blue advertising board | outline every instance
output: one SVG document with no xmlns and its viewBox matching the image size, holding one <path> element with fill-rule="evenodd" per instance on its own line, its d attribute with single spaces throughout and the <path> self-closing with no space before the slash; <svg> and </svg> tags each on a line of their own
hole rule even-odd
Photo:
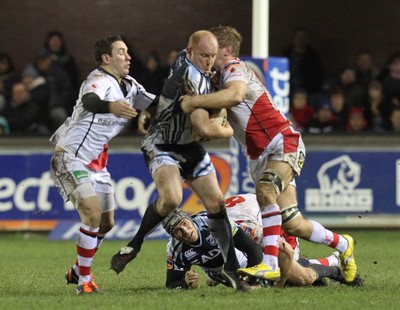
<svg viewBox="0 0 400 310">
<path fill-rule="evenodd" d="M 352 151 L 308 151 L 304 167 L 297 182 L 299 205 L 302 212 L 311 214 L 342 213 L 377 213 L 400 214 L 400 154 L 397 150 L 377 152 L 372 150 Z M 49 163 L 51 154 L 14 154 L 0 155 L 0 220 L 27 219 L 78 219 L 77 213 L 72 205 L 64 203 L 52 183 L 49 173 Z M 115 186 L 115 196 L 117 204 L 116 218 L 125 219 L 136 219 L 141 217 L 147 207 L 158 195 L 141 153 L 110 153 L 109 167 Z M 217 170 L 220 185 L 226 195 L 254 191 L 254 185 L 249 175 L 244 157 L 238 156 L 239 150 L 232 147 L 231 149 L 211 152 L 212 158 Z M 183 206 L 190 213 L 198 212 L 202 207 L 198 199 L 185 186 Z"/>
</svg>

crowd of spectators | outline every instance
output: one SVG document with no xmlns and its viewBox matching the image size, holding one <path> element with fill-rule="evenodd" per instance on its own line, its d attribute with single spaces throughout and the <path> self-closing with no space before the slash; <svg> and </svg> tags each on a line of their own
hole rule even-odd
<svg viewBox="0 0 400 310">
<path fill-rule="evenodd" d="M 354 63 L 342 69 L 337 77 L 327 77 L 324 68 L 321 57 L 310 43 L 308 32 L 304 27 L 298 27 L 293 33 L 291 45 L 283 51 L 282 55 L 289 59 L 290 75 L 290 107 L 289 116 L 295 128 L 303 133 L 316 134 L 345 133 L 368 133 L 398 132 L 400 113 L 400 52 L 392 53 L 382 68 L 377 68 L 374 64 L 373 58 L 370 52 L 363 50 L 356 55 Z"/>
<path fill-rule="evenodd" d="M 393 53 L 381 68 L 375 67 L 372 55 L 367 51 L 360 51 L 356 56 L 353 63 L 346 67 L 336 76 L 327 76 L 321 56 L 312 45 L 306 28 L 300 27 L 293 31 L 291 44 L 282 50 L 281 56 L 288 57 L 290 72 L 290 107 L 289 116 L 295 128 L 303 133 L 318 134 L 371 132 L 378 133 L 400 132 L 400 52 Z M 63 34 L 53 30 L 47 34 L 40 49 L 19 73 L 15 66 L 11 55 L 0 51 L 0 135 L 49 135 L 64 122 L 71 113 L 77 97 L 80 85 L 79 70 L 74 58 L 67 48 Z M 129 47 L 133 62 L 131 76 L 135 77 L 149 92 L 159 95 L 165 80 L 169 74 L 169 69 L 180 49 L 172 49 L 167 56 L 167 63 L 163 64 L 157 51 L 151 51 L 143 62 L 133 48 Z M 135 119 L 126 129 L 126 133 L 138 133 Z"/>
</svg>

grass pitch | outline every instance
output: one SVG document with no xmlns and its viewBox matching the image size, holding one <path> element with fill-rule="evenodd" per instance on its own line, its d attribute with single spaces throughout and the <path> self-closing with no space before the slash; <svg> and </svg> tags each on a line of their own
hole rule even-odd
<svg viewBox="0 0 400 310">
<path fill-rule="evenodd" d="M 356 230 L 349 232 L 357 242 L 355 254 L 360 273 L 364 280 L 364 288 L 348 287 L 332 283 L 327 287 L 286 288 L 282 290 L 271 288 L 260 289 L 249 293 L 238 293 L 222 285 L 212 288 L 206 287 L 204 274 L 199 270 L 201 277 L 199 289 L 190 291 L 173 291 L 165 289 L 165 240 L 146 241 L 139 256 L 127 266 L 121 274 L 117 275 L 109 268 L 110 259 L 126 241 L 105 241 L 96 255 L 93 270 L 97 283 L 104 293 L 86 296 L 76 296 L 75 285 L 67 285 L 64 276 L 65 271 L 72 265 L 75 259 L 75 243 L 70 241 L 49 241 L 45 235 L 28 233 L 0 234 L 0 309 L 69 309 L 197 309 L 354 309 L 400 309 L 400 270 L 398 266 L 399 258 L 400 232 L 392 230 Z M 301 253 L 315 259 L 328 255 L 332 252 L 330 248 L 301 241 Z"/>
</svg>

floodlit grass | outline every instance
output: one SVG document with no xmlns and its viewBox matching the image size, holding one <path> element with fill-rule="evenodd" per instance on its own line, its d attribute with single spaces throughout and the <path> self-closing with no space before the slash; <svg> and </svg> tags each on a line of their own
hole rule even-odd
<svg viewBox="0 0 400 310">
<path fill-rule="evenodd" d="M 257 290 L 249 293 L 236 293 L 231 289 L 221 286 L 210 288 L 205 285 L 205 276 L 201 273 L 201 288 L 191 291 L 170 291 L 165 288 L 165 240 L 145 242 L 140 254 L 121 274 L 117 275 L 109 269 L 109 262 L 113 254 L 122 246 L 126 245 L 125 241 L 105 241 L 96 256 L 93 269 L 98 284 L 104 292 L 100 295 L 76 296 L 75 285 L 65 285 L 64 273 L 75 261 L 75 243 L 68 241 L 48 241 L 45 235 L 35 234 L 0 234 L 0 309 L 160 309 L 322 309 L 400 309 L 400 268 L 398 268 L 400 231 L 370 230 L 358 230 L 350 232 L 357 241 L 356 256 L 360 272 L 365 281 L 365 286 L 361 288 L 348 287 L 335 284 L 325 287 L 286 288 L 282 290 L 270 288 Z M 302 253 L 314 258 L 322 257 L 332 252 L 330 248 L 302 241 L 301 246 Z"/>
</svg>

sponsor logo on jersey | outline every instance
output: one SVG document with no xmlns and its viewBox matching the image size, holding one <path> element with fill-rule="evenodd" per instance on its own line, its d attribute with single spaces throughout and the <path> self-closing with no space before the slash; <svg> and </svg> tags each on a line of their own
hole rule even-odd
<svg viewBox="0 0 400 310">
<path fill-rule="evenodd" d="M 77 170 L 72 172 L 74 176 L 77 180 L 82 180 L 80 179 L 88 178 L 88 176 L 89 176 L 87 171 L 86 171 Z"/>
<path fill-rule="evenodd" d="M 215 239 L 214 237 L 210 235 L 210 236 L 207 237 L 206 240 L 211 246 L 215 246 L 217 244 Z"/>
<path fill-rule="evenodd" d="M 188 259 L 192 258 L 192 257 L 196 256 L 196 252 L 192 249 L 190 249 L 184 253 L 184 256 Z"/>
<path fill-rule="evenodd" d="M 125 126 L 127 123 L 126 121 L 122 121 L 109 118 L 99 118 L 98 120 L 98 124 L 100 125 L 109 126 L 113 126 L 117 125 L 121 126 Z"/>
</svg>

